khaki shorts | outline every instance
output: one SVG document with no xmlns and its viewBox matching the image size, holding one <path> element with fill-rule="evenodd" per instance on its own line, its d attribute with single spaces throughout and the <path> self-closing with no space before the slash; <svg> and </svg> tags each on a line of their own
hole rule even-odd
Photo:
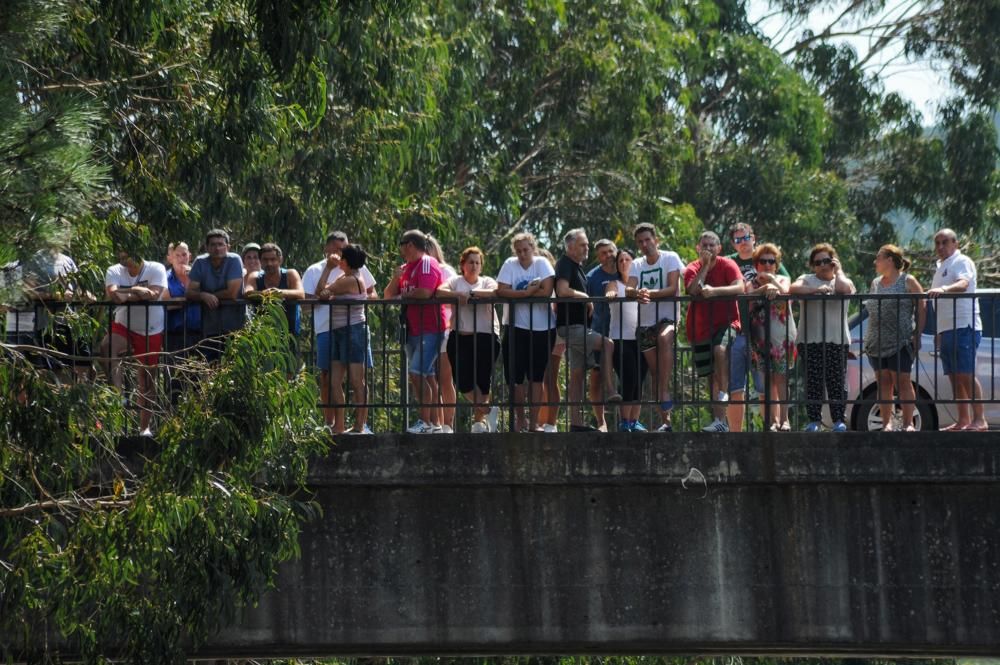
<svg viewBox="0 0 1000 665">
<path fill-rule="evenodd" d="M 602 339 L 602 335 L 582 324 L 557 327 L 557 346 L 561 340 L 565 344 L 567 361 L 570 369 L 587 368 L 593 368 L 599 366 L 594 364 L 594 357 L 590 350 L 600 343 L 593 341 Z"/>
</svg>

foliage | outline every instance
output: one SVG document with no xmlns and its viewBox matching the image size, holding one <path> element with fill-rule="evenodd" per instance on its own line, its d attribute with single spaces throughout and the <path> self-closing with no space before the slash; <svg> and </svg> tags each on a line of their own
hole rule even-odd
<svg viewBox="0 0 1000 665">
<path fill-rule="evenodd" d="M 17 56 L 27 40 L 51 35 L 58 28 L 60 17 L 57 3 L 36 3 L 29 0 L 13 0 L 0 6 L 0 59 L 4 64 L 0 69 L 0 181 L 0 264 L 26 259 L 40 249 L 63 247 L 68 240 L 70 222 L 88 211 L 105 182 L 106 168 L 93 156 L 92 133 L 99 119 L 94 108 L 79 96 L 71 95 L 42 100 L 31 106 L 25 105 L 17 68 Z"/>
<path fill-rule="evenodd" d="M 6 6 L 8 72 L 24 102 L 16 111 L 38 122 L 47 108 L 85 108 L 90 144 L 77 142 L 108 168 L 112 185 L 100 194 L 79 187 L 88 206 L 55 205 L 74 223 L 73 252 L 79 263 L 107 264 L 106 221 L 112 214 L 134 218 L 151 228 L 155 259 L 167 241 L 183 239 L 196 246 L 209 226 L 228 227 L 237 246 L 249 240 L 280 242 L 290 265 L 303 266 L 315 259 L 325 231 L 342 227 L 371 248 L 376 275 L 392 272 L 394 237 L 411 225 L 435 232 L 451 255 L 470 243 L 486 247 L 489 272 L 507 255 L 506 239 L 524 228 L 551 245 L 567 228 L 583 225 L 593 237 L 624 237 L 637 221 L 653 221 L 678 251 L 693 246 L 700 225 L 722 232 L 735 221 L 749 222 L 795 257 L 835 226 L 844 234 L 865 233 L 875 244 L 895 237 L 889 216 L 902 208 L 921 220 L 944 220 L 966 232 L 991 224 L 993 153 L 981 114 L 992 95 L 991 50 L 969 48 L 990 38 L 990 3 L 921 3 L 886 40 L 944 60 L 968 93 L 936 135 L 925 135 L 916 112 L 884 88 L 851 48 L 833 45 L 830 33 L 807 34 L 781 55 L 748 23 L 744 3 L 727 0 L 694 2 L 462 2 L 369 0 L 353 3 L 180 0 L 139 7 L 119 2 L 20 1 Z M 793 20 L 822 3 L 818 0 L 777 3 Z M 846 18 L 869 18 L 882 4 L 867 0 L 849 5 Z M 686 207 L 694 214 L 679 228 L 672 211 Z M 45 30 L 17 30 L 31 21 Z M 848 266 L 868 260 L 856 251 Z"/>
<path fill-rule="evenodd" d="M 297 539 L 302 523 L 315 514 L 314 505 L 296 494 L 304 486 L 308 458 L 325 447 L 315 406 L 318 397 L 314 378 L 305 373 L 289 378 L 285 367 L 274 361 L 287 355 L 289 341 L 281 305 L 271 302 L 228 346 L 221 370 L 191 360 L 191 389 L 176 412 L 161 427 L 153 447 L 122 439 L 128 421 L 119 396 L 103 384 L 54 385 L 22 360 L 8 357 L 0 366 L 0 437 L 0 651 L 5 657 L 54 658 L 60 650 L 81 655 L 87 663 L 120 656 L 131 662 L 182 662 L 186 643 L 196 645 L 231 619 L 239 606 L 253 603 L 272 582 L 279 562 L 298 554 Z"/>
<path fill-rule="evenodd" d="M 571 226 L 628 245 L 635 222 L 655 222 L 666 244 L 688 258 L 703 226 L 723 234 L 736 221 L 753 223 L 759 237 L 781 243 L 793 274 L 812 243 L 834 239 L 850 273 L 867 272 L 871 251 L 896 237 L 890 216 L 902 210 L 927 223 L 946 223 L 978 241 L 994 239 L 1000 217 L 995 128 L 990 117 L 1000 86 L 995 38 L 1000 0 L 908 3 L 904 17 L 871 27 L 876 50 L 900 46 L 911 56 L 933 56 L 946 65 L 959 91 L 929 133 L 915 110 L 883 87 L 856 52 L 832 41 L 837 29 L 804 34 L 786 53 L 778 53 L 748 20 L 740 0 L 531 0 L 362 0 L 333 3 L 314 0 L 172 0 L 148 4 L 121 0 L 8 0 L 0 4 L 0 264 L 42 247 L 67 245 L 93 292 L 125 228 L 136 230 L 134 252 L 158 260 L 168 241 L 185 240 L 197 247 L 207 227 L 224 226 L 235 242 L 275 240 L 285 249 L 286 264 L 301 267 L 315 261 L 325 232 L 340 227 L 367 245 L 380 283 L 392 272 L 398 231 L 415 226 L 435 232 L 452 258 L 469 243 L 487 249 L 487 273 L 499 268 L 512 233 L 529 230 L 550 246 Z M 4 569 L 0 635 L 20 635 L 44 619 L 94 657 L 123 634 L 143 659 L 184 631 L 196 640 L 212 627 L 203 617 L 251 599 L 277 560 L 291 554 L 301 508 L 285 494 L 299 482 L 312 440 L 312 384 L 301 376 L 284 385 L 285 367 L 250 376 L 265 348 L 285 348 L 259 326 L 257 339 L 238 338 L 230 367 L 203 377 L 198 393 L 162 431 L 162 450 L 138 472 L 117 454 L 114 441 L 126 416 L 99 386 L 52 388 L 20 363 L 1 367 L 5 397 L 24 392 L 32 409 L 5 398 L 2 505 L 27 510 L 4 518 L 3 560 L 42 561 L 37 567 Z M 841 8 L 844 21 L 877 21 L 882 1 L 780 0 L 773 4 L 794 22 L 818 6 Z M 181 534 L 203 541 L 196 560 L 166 557 Z M 244 537 L 266 542 L 246 568 L 230 548 Z M 152 584 L 173 584 L 173 606 L 139 592 Z M 82 546 L 87 538 L 103 539 L 111 555 L 100 557 Z M 267 490 L 250 482 L 256 473 L 267 473 Z M 241 440 L 240 431 L 260 432 L 256 440 Z M 224 590 L 208 601 L 207 584 Z"/>
</svg>

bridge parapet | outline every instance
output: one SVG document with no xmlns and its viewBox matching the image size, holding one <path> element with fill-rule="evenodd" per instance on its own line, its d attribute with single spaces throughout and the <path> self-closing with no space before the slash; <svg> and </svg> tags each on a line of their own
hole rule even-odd
<svg viewBox="0 0 1000 665">
<path fill-rule="evenodd" d="M 389 435 L 343 438 L 327 459 L 316 462 L 309 481 L 325 513 L 303 536 L 301 559 L 284 565 L 277 589 L 198 656 L 261 657 L 365 654 L 658 653 L 964 655 L 997 653 L 1000 631 L 1000 453 L 991 434 L 645 435 L 632 434 L 425 436 Z"/>
</svg>

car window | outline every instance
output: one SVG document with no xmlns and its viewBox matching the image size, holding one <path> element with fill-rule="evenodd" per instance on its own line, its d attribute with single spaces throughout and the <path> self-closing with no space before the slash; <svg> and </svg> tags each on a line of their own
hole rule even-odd
<svg viewBox="0 0 1000 665">
<path fill-rule="evenodd" d="M 981 319 L 983 327 L 982 336 L 991 338 L 996 337 L 996 333 L 998 326 L 998 318 L 1000 318 L 1000 310 L 997 306 L 997 295 L 992 295 L 979 297 Z"/>
<path fill-rule="evenodd" d="M 923 334 L 935 336 L 936 332 L 936 316 L 933 302 L 928 300 L 926 310 L 926 319 Z"/>
</svg>

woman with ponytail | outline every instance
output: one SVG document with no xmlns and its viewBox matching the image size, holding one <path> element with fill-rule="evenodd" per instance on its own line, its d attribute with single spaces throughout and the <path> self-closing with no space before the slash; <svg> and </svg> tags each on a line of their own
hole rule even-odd
<svg viewBox="0 0 1000 665">
<path fill-rule="evenodd" d="M 878 275 L 871 284 L 870 293 L 874 295 L 896 295 L 891 298 L 871 298 L 864 303 L 869 316 L 864 338 L 864 348 L 877 375 L 878 395 L 884 432 L 895 431 L 898 427 L 893 418 L 894 406 L 894 392 L 898 390 L 902 413 L 901 427 L 906 431 L 914 431 L 915 390 L 910 376 L 914 360 L 918 351 L 926 313 L 924 299 L 906 294 L 922 294 L 923 290 L 916 278 L 906 272 L 910 264 L 899 247 L 889 244 L 882 246 L 876 254 L 874 265 Z"/>
</svg>

